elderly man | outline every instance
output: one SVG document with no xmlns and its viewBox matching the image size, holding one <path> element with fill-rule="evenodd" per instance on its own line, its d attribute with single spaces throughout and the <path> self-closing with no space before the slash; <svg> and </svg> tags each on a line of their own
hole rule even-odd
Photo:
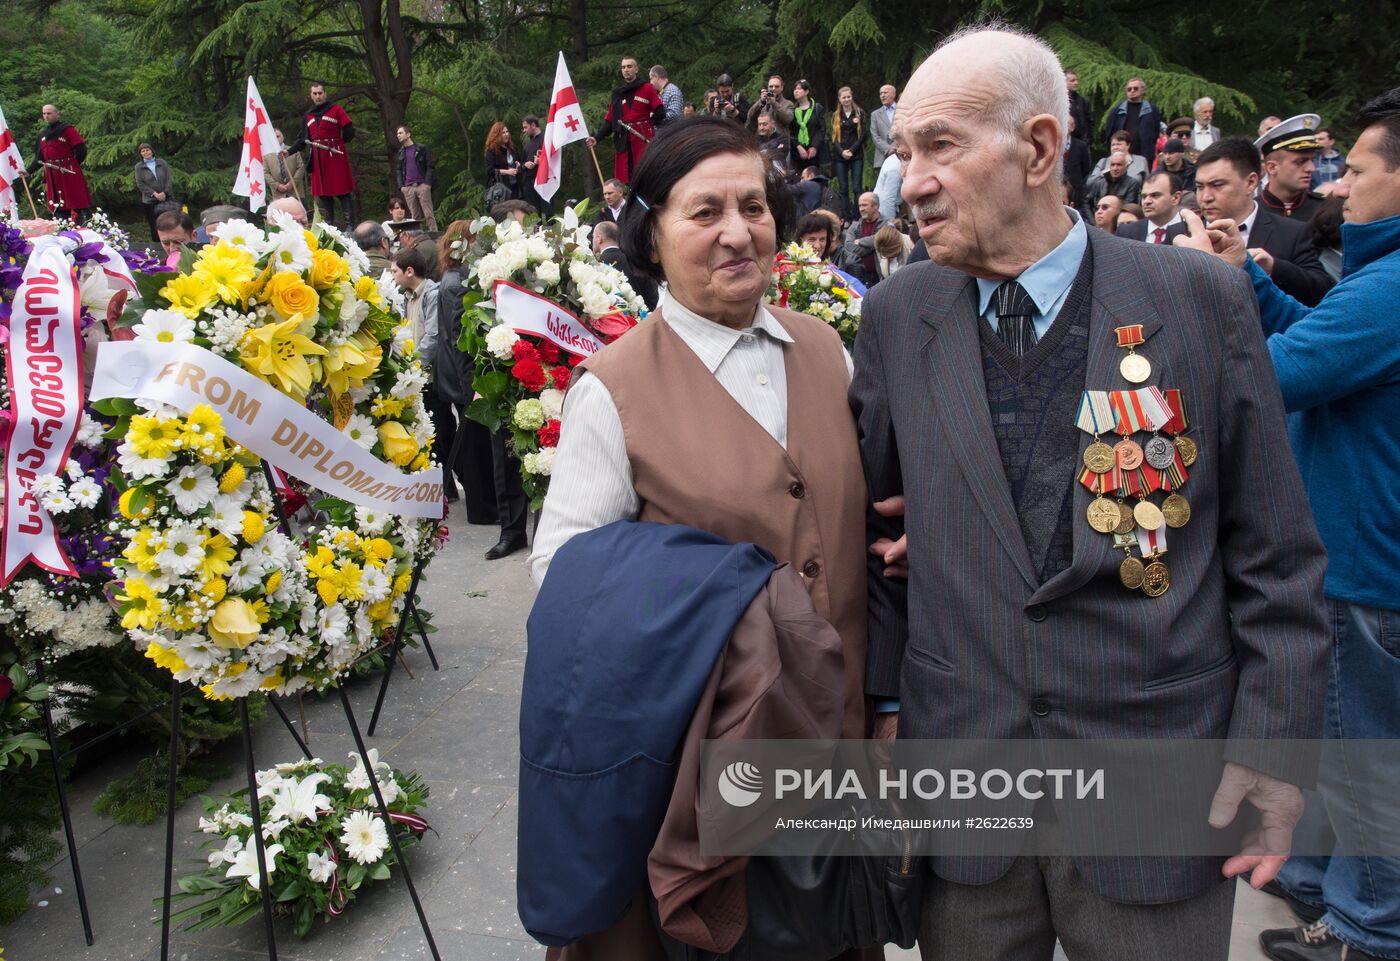
<svg viewBox="0 0 1400 961">
<path fill-rule="evenodd" d="M 873 146 L 873 165 L 877 171 L 881 168 L 886 159 L 893 153 L 892 128 L 897 108 L 896 89 L 893 84 L 883 84 L 879 90 L 880 106 L 870 111 L 870 127 Z"/>
<path fill-rule="evenodd" d="M 1145 98 L 1146 84 L 1142 78 L 1134 77 L 1128 81 L 1125 90 L 1125 98 L 1112 111 L 1106 132 L 1110 136 L 1121 129 L 1131 135 L 1131 153 L 1145 157 L 1150 165 L 1155 159 L 1157 139 L 1160 125 L 1164 119 L 1158 107 Z"/>
<path fill-rule="evenodd" d="M 273 210 L 285 214 L 298 224 L 304 228 L 309 228 L 309 219 L 304 205 L 297 199 L 293 197 L 283 197 L 273 201 L 269 206 L 269 217 Z"/>
<path fill-rule="evenodd" d="M 1109 195 L 1119 197 L 1123 204 L 1138 203 L 1141 197 L 1142 181 L 1129 173 L 1130 157 L 1124 153 L 1114 153 L 1109 157 L 1105 170 L 1090 177 L 1086 185 L 1086 203 L 1095 208 L 1100 200 Z"/>
<path fill-rule="evenodd" d="M 1214 100 L 1209 97 L 1201 97 L 1194 102 L 1193 109 L 1194 123 L 1190 132 L 1190 148 L 1198 153 L 1221 138 L 1222 134 L 1219 128 L 1213 125 Z"/>
<path fill-rule="evenodd" d="M 1289 411 L 1293 451 L 1305 477 L 1323 541 L 1336 559 L 1328 568 L 1325 585 L 1334 650 L 1329 672 L 1327 737 L 1338 739 L 1394 739 L 1400 736 L 1400 633 L 1400 559 L 1394 549 L 1393 532 L 1400 528 L 1400 502 L 1393 496 L 1373 496 L 1372 478 L 1385 475 L 1400 453 L 1400 438 L 1385 426 L 1400 420 L 1400 342 L 1394 335 L 1394 297 L 1400 286 L 1400 87 L 1362 106 L 1354 126 L 1362 132 L 1347 158 L 1347 172 L 1335 190 L 1344 199 L 1342 237 L 1346 253 L 1342 280 L 1311 309 L 1288 296 L 1258 264 L 1234 221 L 1216 221 L 1208 236 L 1188 213 L 1193 236 L 1175 241 L 1210 251 L 1212 236 L 1223 259 L 1244 267 L 1255 293 L 1284 404 Z M 1328 751 L 1317 785 L 1338 850 L 1356 856 L 1295 858 L 1285 866 L 1278 883 L 1306 927 L 1265 931 L 1260 939 L 1267 954 L 1278 961 L 1400 958 L 1400 860 L 1381 838 L 1398 836 L 1394 789 L 1399 773 L 1388 769 L 1362 747 Z"/>
<path fill-rule="evenodd" d="M 1077 857 L 1070 828 L 1036 817 L 1038 847 L 1068 850 L 1066 856 L 933 857 L 920 941 L 923 959 L 1049 959 L 1057 937 L 1075 959 L 1226 959 L 1230 943 L 1235 874 L 1249 873 L 1255 886 L 1272 880 L 1284 860 L 1301 805 L 1302 766 L 1238 739 L 1310 738 L 1320 734 L 1328 640 L 1321 586 L 1325 559 L 1297 470 L 1278 457 L 1286 422 L 1249 289 L 1239 274 L 1209 259 L 1089 231 L 1061 198 L 1060 171 L 1067 111 L 1058 59 L 1041 40 L 1006 29 L 973 29 L 950 36 L 918 69 L 904 89 L 894 137 L 905 172 L 903 190 L 933 262 L 908 266 L 875 289 L 865 303 L 851 392 L 873 499 L 867 693 L 876 699 L 878 737 L 1023 739 L 1228 738 L 1211 825 L 1230 823 L 1244 798 L 1281 829 L 1265 849 L 1229 858 Z M 1160 477 L 1131 477 L 1139 440 L 1191 469 L 1183 491 L 1195 513 L 1159 520 Z M 1093 434 L 1100 423 L 1129 442 L 1112 451 Z M 1143 421 L 1126 411 L 1148 396 L 1157 410 Z M 1105 512 L 1125 489 L 1136 507 Z"/>
<path fill-rule="evenodd" d="M 861 193 L 858 202 L 859 217 L 845 229 L 839 262 L 842 267 L 858 277 L 865 285 L 872 285 L 879 281 L 875 248 L 875 235 L 885 222 L 881 217 L 880 197 L 874 192 Z"/>
<path fill-rule="evenodd" d="M 381 224 L 375 221 L 363 221 L 355 229 L 351 237 L 365 254 L 370 266 L 367 272 L 371 277 L 380 277 L 385 270 L 389 270 L 391 253 L 389 239 Z"/>
</svg>

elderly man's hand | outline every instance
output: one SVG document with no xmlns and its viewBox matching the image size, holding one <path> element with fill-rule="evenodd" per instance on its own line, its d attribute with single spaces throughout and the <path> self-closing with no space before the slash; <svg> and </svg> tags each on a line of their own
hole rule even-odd
<svg viewBox="0 0 1400 961">
<path fill-rule="evenodd" d="M 1228 878 L 1248 873 L 1251 886 L 1258 890 L 1276 877 L 1290 853 L 1294 828 L 1305 809 L 1301 791 L 1295 786 L 1234 762 L 1227 762 L 1210 810 L 1209 824 L 1219 830 L 1234 822 L 1241 800 L 1247 800 L 1261 813 L 1260 826 L 1246 835 L 1242 852 L 1226 861 L 1222 873 Z"/>
<path fill-rule="evenodd" d="M 882 558 L 886 565 L 883 576 L 893 578 L 908 578 L 907 551 L 907 534 L 896 540 L 881 537 L 869 545 L 869 551 L 872 555 Z M 889 498 L 874 502 L 873 507 L 878 514 L 885 517 L 902 517 L 904 513 L 904 495 L 896 495 Z"/>
<path fill-rule="evenodd" d="M 1243 268 L 1246 253 L 1244 241 L 1235 222 L 1228 219 L 1216 220 L 1208 228 L 1198 215 L 1188 209 L 1181 209 L 1181 216 L 1188 233 L 1176 236 L 1172 246 L 1193 248 L 1216 256 L 1228 263 Z"/>
</svg>

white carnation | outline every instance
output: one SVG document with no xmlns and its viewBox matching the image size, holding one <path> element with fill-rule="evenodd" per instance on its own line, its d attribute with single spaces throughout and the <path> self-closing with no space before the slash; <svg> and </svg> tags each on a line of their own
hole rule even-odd
<svg viewBox="0 0 1400 961">
<path fill-rule="evenodd" d="M 491 355 L 500 360 L 504 361 L 512 359 L 513 346 L 519 339 L 518 335 L 511 329 L 503 325 L 498 325 L 490 329 L 486 335 L 486 346 Z"/>
</svg>

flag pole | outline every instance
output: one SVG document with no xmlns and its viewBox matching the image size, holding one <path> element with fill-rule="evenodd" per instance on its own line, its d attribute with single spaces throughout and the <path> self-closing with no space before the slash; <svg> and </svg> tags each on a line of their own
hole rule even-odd
<svg viewBox="0 0 1400 961">
<path fill-rule="evenodd" d="M 595 148 L 591 143 L 588 148 L 592 157 L 599 180 L 600 186 L 606 182 L 605 177 L 604 179 L 596 153 Z"/>
<path fill-rule="evenodd" d="M 37 208 L 28 183 L 28 175 L 20 177 L 23 182 L 26 195 L 31 206 L 31 210 L 36 220 L 41 219 L 38 213 Z"/>
</svg>

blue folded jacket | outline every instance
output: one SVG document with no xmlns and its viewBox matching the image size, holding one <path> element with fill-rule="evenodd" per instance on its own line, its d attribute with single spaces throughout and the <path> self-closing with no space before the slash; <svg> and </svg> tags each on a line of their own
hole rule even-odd
<svg viewBox="0 0 1400 961">
<path fill-rule="evenodd" d="M 711 534 L 687 526 L 622 521 L 573 537 L 555 554 L 528 621 L 528 646 L 521 707 L 521 757 L 517 880 L 518 910 L 526 931 L 545 945 L 562 946 L 618 922 L 646 875 L 646 861 L 669 804 L 680 744 L 714 665 L 738 621 L 776 567 L 772 555 L 750 543 L 733 545 Z"/>
</svg>

